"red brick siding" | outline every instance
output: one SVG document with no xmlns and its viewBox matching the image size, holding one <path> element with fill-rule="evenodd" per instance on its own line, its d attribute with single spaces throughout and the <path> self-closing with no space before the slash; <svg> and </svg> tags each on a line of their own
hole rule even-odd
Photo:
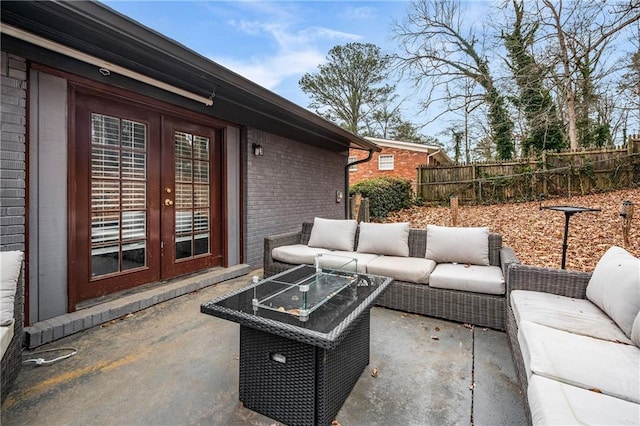
<svg viewBox="0 0 640 426">
<path fill-rule="evenodd" d="M 383 148 L 380 153 L 374 153 L 372 159 L 368 162 L 362 163 L 357 165 L 357 170 L 349 172 L 349 184 L 352 185 L 362 180 L 383 176 L 388 176 L 399 177 L 411 181 L 412 185 L 415 191 L 417 172 L 417 167 L 426 163 L 428 154 L 424 153 L 394 148 Z M 379 155 L 394 155 L 394 170 L 378 170 L 378 161 Z M 359 160 L 366 158 L 369 153 L 359 150 L 355 150 L 351 149 L 349 156 L 355 157 Z M 432 156 L 429 162 L 433 165 L 437 165 Z"/>
</svg>

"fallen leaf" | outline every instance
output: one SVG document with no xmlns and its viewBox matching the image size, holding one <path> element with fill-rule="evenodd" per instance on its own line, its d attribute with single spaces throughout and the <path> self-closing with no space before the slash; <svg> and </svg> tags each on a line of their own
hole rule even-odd
<svg viewBox="0 0 640 426">
<path fill-rule="evenodd" d="M 474 328 L 474 326 L 472 324 L 464 323 L 463 326 L 468 329 L 473 330 Z"/>
<path fill-rule="evenodd" d="M 595 388 L 590 388 L 589 391 L 597 393 L 601 393 L 603 392 L 599 389 Z"/>
<path fill-rule="evenodd" d="M 378 370 L 377 368 L 373 368 L 371 372 L 371 376 L 375 378 L 375 376 L 376 378 L 378 374 Z"/>
<path fill-rule="evenodd" d="M 341 426 L 339 422 L 338 421 L 334 419 L 331 424 L 333 425 L 331 426 Z"/>
<path fill-rule="evenodd" d="M 502 236 L 503 244 L 512 248 L 522 263 L 535 266 L 559 268 L 561 263 L 565 216 L 560 212 L 539 209 L 539 201 L 518 203 L 489 205 L 460 205 L 458 211 L 458 226 L 474 227 L 479 226 L 486 227 Z M 640 188 L 632 188 L 601 193 L 549 199 L 543 205 L 567 205 L 600 208 L 601 212 L 594 212 L 577 214 L 571 217 L 566 260 L 566 269 L 592 272 L 599 260 L 609 247 L 623 245 L 622 222 L 619 214 L 622 202 L 628 200 L 635 204 L 636 208 L 629 232 L 627 250 L 636 257 L 640 257 L 640 228 L 638 208 L 640 204 Z M 449 206 L 435 207 L 426 205 L 413 207 L 389 214 L 385 223 L 410 222 L 412 228 L 425 228 L 427 224 L 450 226 L 451 210 Z"/>
<path fill-rule="evenodd" d="M 471 266 L 471 265 L 467 263 L 467 264 L 464 265 L 465 268 L 470 268 Z"/>
<path fill-rule="evenodd" d="M 435 329 L 435 331 L 440 331 L 440 328 L 436 326 Z"/>
<path fill-rule="evenodd" d="M 439 337 L 437 336 L 431 336 L 431 339 L 434 340 L 439 340 Z"/>
</svg>

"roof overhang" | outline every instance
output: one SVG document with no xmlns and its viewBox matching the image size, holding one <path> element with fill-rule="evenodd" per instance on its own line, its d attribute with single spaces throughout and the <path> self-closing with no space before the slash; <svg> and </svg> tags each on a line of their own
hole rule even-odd
<svg viewBox="0 0 640 426">
<path fill-rule="evenodd" d="M 392 140 L 370 137 L 366 137 L 366 139 L 381 147 L 400 149 L 424 153 L 435 159 L 442 164 L 452 163 L 452 160 L 448 156 L 442 147 L 438 146 L 414 143 L 410 142 Z"/>
<path fill-rule="evenodd" d="M 236 124 L 262 130 L 308 144 L 336 151 L 352 148 L 381 151 L 377 145 L 338 126 L 229 70 L 176 42 L 97 2 L 26 1 L 22 2 L 3 2 L 1 10 L 2 22 L 2 50 L 57 68 L 66 59 L 68 68 L 81 63 L 94 68 L 96 80 L 104 81 L 104 76 L 99 74 L 99 69 L 106 67 L 91 62 L 56 47 L 61 46 L 113 66 L 111 71 L 154 87 L 177 93 L 181 91 L 192 95 L 188 107 Z M 5 27 L 18 29 L 22 34 L 5 32 Z M 52 45 L 44 45 L 37 43 L 42 39 L 50 41 Z M 211 106 L 204 106 L 210 98 L 214 101 Z M 34 37 L 22 37 L 25 33 Z"/>
</svg>

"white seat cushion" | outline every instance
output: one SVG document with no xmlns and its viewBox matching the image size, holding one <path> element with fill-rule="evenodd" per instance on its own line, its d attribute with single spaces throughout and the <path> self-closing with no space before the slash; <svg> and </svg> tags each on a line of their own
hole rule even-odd
<svg viewBox="0 0 640 426">
<path fill-rule="evenodd" d="M 409 257 L 409 253 L 408 238 L 410 225 L 408 222 L 404 223 L 396 223 L 382 224 L 361 222 L 360 228 L 357 251 L 364 253 L 372 253 L 382 255 Z"/>
<path fill-rule="evenodd" d="M 431 225 L 427 225 L 427 241 L 425 257 L 433 260 L 437 263 L 466 263 L 485 266 L 489 266 L 489 249 L 488 245 L 489 237 L 489 229 L 485 227 L 447 227 Z"/>
<path fill-rule="evenodd" d="M 522 321 L 518 330 L 518 338 L 528 378 L 535 374 L 585 389 L 595 389 L 605 394 L 640 404 L 640 348 L 632 345 L 627 345 L 574 334 L 526 321 Z"/>
<path fill-rule="evenodd" d="M 14 300 L 16 292 L 18 279 L 20 275 L 22 265 L 23 255 L 22 251 L 6 251 L 0 253 L 0 325 L 7 325 L 12 323 L 14 319 Z M 17 313 L 21 315 L 22 313 Z"/>
<path fill-rule="evenodd" d="M 389 256 L 380 256 L 367 265 L 367 273 L 375 275 L 379 275 L 389 277 L 401 281 L 428 284 L 430 275 L 436 266 L 436 264 L 433 260 L 421 258 Z"/>
<path fill-rule="evenodd" d="M 429 286 L 436 288 L 445 288 L 479 293 L 500 295 L 505 293 L 505 284 L 501 268 L 497 266 L 480 266 L 476 265 L 443 263 L 438 264 L 429 277 Z"/>
<path fill-rule="evenodd" d="M 14 335 L 14 328 L 15 321 L 12 319 L 10 323 L 4 326 L 0 326 L 0 348 L 1 352 L 0 354 L 0 358 L 3 356 L 11 342 Z"/>
<path fill-rule="evenodd" d="M 529 321 L 550 327 L 574 333 L 606 340 L 617 341 L 632 344 L 630 340 L 611 318 L 590 301 L 585 299 L 576 299 L 548 293 L 522 290 L 511 291 L 511 303 L 517 325 L 524 321 Z"/>
<path fill-rule="evenodd" d="M 331 251 L 327 249 L 310 247 L 303 244 L 296 244 L 294 245 L 287 245 L 274 248 L 271 253 L 272 258 L 281 262 L 299 265 L 300 264 L 314 264 L 315 258 L 316 255 L 322 253 L 331 253 Z"/>
<path fill-rule="evenodd" d="M 573 424 L 592 425 L 640 425 L 640 405 L 627 401 L 562 383 L 540 376 L 534 375 L 529 381 L 527 394 L 533 425 L 569 425 Z"/>
<path fill-rule="evenodd" d="M 366 273 L 368 264 L 375 259 L 379 257 L 379 256 L 375 254 L 365 253 L 361 253 L 350 251 L 339 251 L 337 250 L 330 253 L 334 255 L 348 257 L 353 258 L 357 260 L 357 272 L 362 273 Z"/>
<path fill-rule="evenodd" d="M 309 247 L 323 248 L 333 250 L 354 251 L 355 237 L 357 227 L 357 221 L 353 220 L 336 220 L 319 218 L 315 217 L 308 244 Z"/>
<path fill-rule="evenodd" d="M 640 259 L 636 258 L 622 248 L 613 246 L 609 249 L 597 263 L 586 290 L 587 298 L 597 305 L 615 321 L 627 336 L 631 336 L 633 322 L 640 311 Z"/>
</svg>

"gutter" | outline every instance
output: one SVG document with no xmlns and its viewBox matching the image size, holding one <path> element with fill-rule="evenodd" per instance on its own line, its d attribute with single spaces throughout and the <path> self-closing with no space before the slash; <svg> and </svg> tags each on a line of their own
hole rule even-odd
<svg viewBox="0 0 640 426">
<path fill-rule="evenodd" d="M 349 171 L 350 167 L 362 163 L 369 162 L 372 158 L 374 150 L 369 148 L 368 152 L 368 156 L 366 158 L 349 163 L 345 166 L 345 190 L 344 194 L 345 206 L 345 219 L 349 218 L 350 207 L 349 196 Z"/>
</svg>

